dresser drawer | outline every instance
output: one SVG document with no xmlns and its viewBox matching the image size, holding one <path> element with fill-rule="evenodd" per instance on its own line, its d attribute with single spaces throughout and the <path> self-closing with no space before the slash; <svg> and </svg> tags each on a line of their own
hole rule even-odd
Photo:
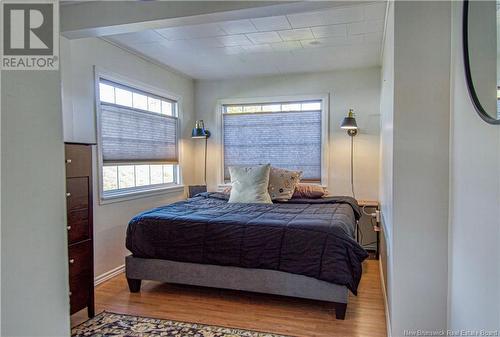
<svg viewBox="0 0 500 337">
<path fill-rule="evenodd" d="M 90 237 L 89 214 L 89 210 L 86 208 L 78 210 L 72 210 L 68 211 L 67 215 L 68 235 L 68 240 L 69 244 L 71 244 L 89 239 Z"/>
<path fill-rule="evenodd" d="M 92 247 L 91 242 L 92 241 L 88 240 L 83 242 L 77 243 L 69 246 L 69 273 L 70 279 L 73 277 L 82 277 L 86 275 L 92 275 Z"/>
<path fill-rule="evenodd" d="M 91 283 L 90 275 L 83 275 L 78 277 L 70 277 L 69 283 L 70 287 L 70 313 L 72 314 L 79 311 L 87 306 L 91 295 L 91 290 L 89 286 Z"/>
<path fill-rule="evenodd" d="M 66 177 L 78 177 L 89 176 L 91 172 L 92 154 L 91 147 L 90 145 L 72 144 L 66 144 L 65 147 L 66 173 Z"/>
<path fill-rule="evenodd" d="M 67 178 L 66 182 L 66 186 L 67 194 L 66 192 L 67 202 L 67 212 L 74 210 L 88 208 L 89 206 L 89 177 L 81 177 L 79 178 Z"/>
</svg>

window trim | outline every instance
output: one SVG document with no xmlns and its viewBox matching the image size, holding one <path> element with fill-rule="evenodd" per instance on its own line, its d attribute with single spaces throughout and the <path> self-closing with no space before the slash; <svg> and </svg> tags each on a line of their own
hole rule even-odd
<svg viewBox="0 0 500 337">
<path fill-rule="evenodd" d="M 182 145 L 180 133 L 182 129 L 183 103 L 182 97 L 172 93 L 144 83 L 104 69 L 100 67 L 94 66 L 94 97 L 96 134 L 97 144 L 96 148 L 97 164 L 97 185 L 100 205 L 159 195 L 184 192 L 181 163 L 182 161 Z M 178 103 L 176 109 L 178 128 L 177 140 L 178 160 L 177 169 L 175 173 L 176 183 L 149 185 L 139 187 L 129 188 L 124 191 L 107 193 L 104 193 L 103 186 L 103 164 L 101 133 L 101 122 L 100 124 L 101 109 L 99 85 L 101 78 L 109 82 L 114 82 L 120 85 L 129 87 L 145 93 Z M 137 163 L 130 163 L 134 165 Z"/>
<path fill-rule="evenodd" d="M 318 183 L 323 186 L 328 186 L 329 152 L 329 121 L 330 93 L 324 93 L 322 94 L 294 95 L 288 96 L 259 97 L 243 98 L 230 98 L 217 100 L 215 112 L 218 132 L 215 136 L 216 140 L 220 147 L 217 169 L 218 185 L 219 189 L 229 185 L 224 181 L 224 131 L 223 122 L 224 106 L 229 105 L 262 104 L 285 103 L 303 101 L 321 101 L 322 106 L 321 117 L 321 181 Z"/>
<path fill-rule="evenodd" d="M 112 195 L 106 196 L 99 201 L 100 205 L 103 205 L 142 198 L 157 196 L 169 194 L 175 194 L 184 193 L 184 185 L 181 185 L 172 183 L 170 184 L 165 184 L 160 187 L 152 188 L 142 188 L 138 189 L 134 188 L 130 188 L 126 193 L 117 193 Z M 151 186 L 156 186 L 154 185 L 148 185 Z"/>
</svg>

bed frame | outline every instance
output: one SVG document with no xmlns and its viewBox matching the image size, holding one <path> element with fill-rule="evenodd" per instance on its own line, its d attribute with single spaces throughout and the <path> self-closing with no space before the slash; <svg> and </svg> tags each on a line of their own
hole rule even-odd
<svg viewBox="0 0 500 337">
<path fill-rule="evenodd" d="M 141 280 L 150 280 L 173 283 L 255 292 L 333 302 L 337 319 L 344 319 L 347 307 L 348 293 L 347 287 L 330 283 L 313 278 L 305 276 L 278 271 L 263 269 L 244 268 L 228 266 L 211 265 L 172 261 L 168 260 L 138 258 L 131 255 L 125 258 L 126 275 L 130 292 L 135 293 L 140 291 Z"/>
</svg>

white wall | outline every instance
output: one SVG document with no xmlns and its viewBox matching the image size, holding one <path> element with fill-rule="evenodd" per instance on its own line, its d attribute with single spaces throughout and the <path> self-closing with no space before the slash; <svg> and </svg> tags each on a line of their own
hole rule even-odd
<svg viewBox="0 0 500 337">
<path fill-rule="evenodd" d="M 106 42 L 96 38 L 73 40 L 61 38 L 61 62 L 63 101 L 64 141 L 96 143 L 94 84 L 94 65 L 132 80 L 147 84 L 182 97 L 181 107 L 182 111 L 181 122 L 181 165 L 184 185 L 193 182 L 194 168 L 192 161 L 192 142 L 190 132 L 194 122 L 194 80 L 162 68 Z M 142 211 L 179 200 L 184 197 L 184 193 L 168 194 L 103 205 L 99 204 L 97 185 L 97 176 L 98 170 L 94 147 L 94 229 L 95 273 L 96 277 L 124 264 L 124 258 L 128 253 L 125 247 L 125 237 L 128 221 L 136 214 Z"/>
<path fill-rule="evenodd" d="M 500 330 L 500 163 L 500 125 L 488 125 L 477 115 L 469 97 L 466 86 L 462 53 L 461 28 L 462 22 L 462 4 L 457 2 L 453 4 L 452 56 L 451 127 L 450 168 L 451 172 L 450 181 L 449 264 L 449 303 L 448 326 L 452 329 L 475 329 Z"/>
<path fill-rule="evenodd" d="M 379 195 L 381 211 L 381 221 L 383 228 L 382 232 L 385 236 L 387 259 L 387 275 L 383 275 L 387 291 L 386 295 L 388 303 L 391 299 L 391 288 L 392 256 L 393 206 L 393 144 L 394 94 L 394 3 L 389 1 L 386 20 L 385 33 L 382 58 L 380 106 L 381 120 L 380 143 L 380 184 Z M 389 304 L 387 309 L 390 318 L 391 305 Z"/>
<path fill-rule="evenodd" d="M 392 258 L 393 262 L 391 323 L 394 337 L 402 335 L 404 329 L 420 329 L 430 330 L 446 328 L 448 191 L 449 169 L 450 53 L 450 2 L 412 1 L 395 2 L 394 113 L 393 235 Z"/>
<path fill-rule="evenodd" d="M 1 336 L 69 336 L 69 298 L 67 250 L 67 236 L 65 216 L 65 200 L 64 155 L 61 116 L 60 81 L 58 71 L 1 71 L 1 111 L 1 226 Z"/>
<path fill-rule="evenodd" d="M 338 126 L 350 107 L 354 109 L 360 130 L 355 139 L 355 190 L 357 198 L 362 199 L 378 200 L 379 140 L 379 108 L 380 86 L 380 67 L 371 68 L 307 74 L 269 76 L 240 79 L 209 81 L 196 81 L 195 97 L 197 118 L 205 120 L 205 126 L 212 131 L 213 137 L 209 139 L 207 181 L 210 190 L 215 190 L 219 182 L 218 167 L 221 162 L 220 130 L 216 130 L 218 123 L 217 118 L 220 118 L 215 111 L 218 99 L 239 98 L 248 98 L 330 93 L 330 168 L 328 174 L 328 188 L 331 194 L 340 195 L 350 195 L 350 137 Z M 196 181 L 201 183 L 203 179 L 203 166 L 199 165 L 196 172 Z M 203 159 L 202 146 L 198 146 L 197 152 Z"/>
<path fill-rule="evenodd" d="M 388 264 L 389 301 L 393 336 L 402 336 L 405 330 L 433 330 L 446 328 L 447 298 L 447 256 L 449 149 L 450 32 L 450 2 L 400 1 L 392 4 L 394 12 L 394 29 L 389 25 L 388 40 L 394 33 L 393 45 L 387 41 L 384 56 L 382 103 L 382 157 L 381 194 L 383 209 L 384 225 L 389 235 L 388 241 L 390 246 Z"/>
</svg>

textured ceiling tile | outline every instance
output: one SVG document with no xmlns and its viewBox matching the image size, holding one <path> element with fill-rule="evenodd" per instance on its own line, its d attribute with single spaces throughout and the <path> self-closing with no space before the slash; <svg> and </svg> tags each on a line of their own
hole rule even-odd
<svg viewBox="0 0 500 337">
<path fill-rule="evenodd" d="M 193 47 L 193 48 L 197 49 L 204 48 L 212 48 L 223 47 L 224 45 L 221 41 L 216 38 L 212 37 L 210 38 L 194 39 L 189 41 Z"/>
<path fill-rule="evenodd" d="M 301 43 L 298 41 L 285 41 L 287 42 L 273 43 L 272 42 L 271 46 L 274 51 L 288 51 L 292 50 L 301 49 L 303 48 Z"/>
<path fill-rule="evenodd" d="M 243 34 L 248 33 L 257 32 L 257 30 L 250 20 L 244 19 L 246 20 L 237 20 L 221 22 L 220 21 L 219 26 L 228 34 Z"/>
<path fill-rule="evenodd" d="M 347 25 L 345 24 L 339 24 L 335 25 L 332 25 L 313 27 L 311 29 L 313 33 L 315 38 L 331 37 L 340 36 L 346 36 L 347 34 Z"/>
<path fill-rule="evenodd" d="M 354 35 L 356 36 L 343 37 L 339 37 L 321 38 L 309 40 L 304 40 L 300 41 L 304 48 L 315 48 L 322 47 L 339 46 L 344 45 L 361 44 L 365 43 L 362 35 Z"/>
<path fill-rule="evenodd" d="M 322 19 L 321 15 L 317 12 L 310 12 L 308 13 L 299 13 L 295 14 L 287 15 L 288 20 L 293 28 L 299 28 L 316 26 L 325 24 L 322 20 Z"/>
<path fill-rule="evenodd" d="M 145 43 L 150 43 L 157 42 L 165 40 L 164 37 L 153 30 L 147 30 L 143 31 L 131 33 L 120 34 L 109 36 L 111 40 L 122 43 L 130 43 L 134 44 Z"/>
<path fill-rule="evenodd" d="M 310 28 L 304 28 L 300 29 L 284 30 L 278 32 L 281 37 L 284 41 L 294 41 L 306 39 L 310 39 L 314 37 Z"/>
<path fill-rule="evenodd" d="M 282 40 L 278 33 L 273 31 L 274 32 L 263 32 L 247 34 L 246 36 L 255 44 L 272 43 L 279 42 L 283 41 Z"/>
<path fill-rule="evenodd" d="M 382 44 L 383 34 L 382 32 L 377 32 L 375 33 L 371 33 L 363 34 L 364 42 L 369 43 L 377 43 Z"/>
<path fill-rule="evenodd" d="M 291 27 L 286 17 L 284 16 L 275 16 L 271 17 L 265 17 L 253 19 L 251 19 L 252 22 L 259 31 L 268 31 L 281 30 L 290 29 Z"/>
<path fill-rule="evenodd" d="M 242 34 L 240 35 L 231 35 L 220 37 L 218 37 L 219 41 L 225 46 L 238 46 L 249 45 L 253 43 L 244 35 Z"/>
<path fill-rule="evenodd" d="M 188 39 L 219 36 L 226 35 L 226 32 L 218 25 L 214 23 L 208 23 L 210 24 L 191 25 L 189 26 L 173 27 L 161 29 L 157 29 L 156 32 L 157 32 L 168 39 L 172 40 L 183 39 Z"/>
<path fill-rule="evenodd" d="M 241 54 L 245 52 L 245 50 L 243 47 L 239 46 L 227 46 L 229 47 L 220 48 L 221 51 L 225 54 L 230 55 L 234 55 Z"/>
<path fill-rule="evenodd" d="M 377 3 L 364 6 L 364 19 L 367 20 L 373 20 L 384 19 L 385 17 L 387 2 L 383 1 L 385 2 L 379 2 Z"/>
<path fill-rule="evenodd" d="M 259 45 L 255 45 L 243 46 L 242 47 L 245 51 L 249 53 L 264 52 L 272 52 L 273 50 L 270 44 L 260 44 Z"/>
<path fill-rule="evenodd" d="M 363 6 L 357 6 L 337 8 L 315 12 L 301 13 L 286 15 L 293 28 L 298 28 L 319 26 L 362 21 L 364 18 Z"/>
<path fill-rule="evenodd" d="M 355 23 L 353 23 L 349 24 L 349 29 L 348 27 L 349 34 L 363 34 L 368 33 L 381 32 L 383 31 L 384 21 L 382 20 L 377 20 L 373 21 L 366 21 Z"/>
<path fill-rule="evenodd" d="M 325 22 L 329 24 L 336 24 L 343 23 L 358 22 L 364 20 L 364 13 L 363 6 L 357 6 L 349 7 L 334 9 L 322 12 L 320 13 L 323 17 Z"/>
</svg>

